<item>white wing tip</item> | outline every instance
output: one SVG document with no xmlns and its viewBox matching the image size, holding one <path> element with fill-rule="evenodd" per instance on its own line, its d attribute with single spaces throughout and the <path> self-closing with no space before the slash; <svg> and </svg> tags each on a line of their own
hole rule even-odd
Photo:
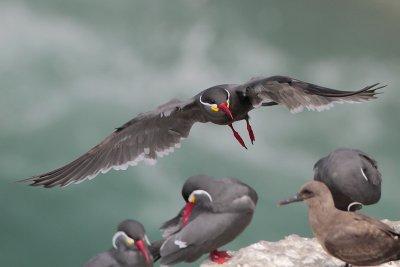
<svg viewBox="0 0 400 267">
<path fill-rule="evenodd" d="M 364 100 L 357 101 L 351 100 L 347 100 L 339 99 L 341 100 L 336 100 L 327 104 L 323 105 L 314 105 L 310 104 L 304 105 L 300 105 L 296 107 L 290 109 L 290 112 L 294 114 L 297 113 L 302 112 L 304 109 L 305 108 L 310 111 L 316 111 L 321 112 L 327 110 L 328 110 L 334 106 L 334 104 L 339 104 L 348 103 L 353 104 L 357 103 L 364 102 Z"/>
<path fill-rule="evenodd" d="M 67 186 L 71 184 L 78 184 L 86 180 L 90 180 L 94 178 L 100 173 L 104 174 L 111 170 L 111 169 L 118 170 L 124 170 L 128 169 L 129 166 L 137 166 L 140 161 L 144 161 L 147 164 L 153 166 L 157 163 L 157 159 L 167 155 L 173 152 L 174 152 L 175 148 L 180 148 L 181 146 L 180 142 L 185 138 L 181 137 L 183 138 L 180 138 L 179 142 L 174 145 L 170 147 L 160 151 L 156 151 L 156 158 L 153 158 L 147 157 L 150 153 L 150 148 L 148 147 L 144 148 L 144 149 L 143 153 L 139 155 L 133 160 L 119 165 L 115 165 L 110 167 L 103 168 L 99 170 L 93 174 L 89 175 L 84 178 L 77 181 L 73 180 L 70 181 L 66 184 L 63 186 Z"/>
</svg>

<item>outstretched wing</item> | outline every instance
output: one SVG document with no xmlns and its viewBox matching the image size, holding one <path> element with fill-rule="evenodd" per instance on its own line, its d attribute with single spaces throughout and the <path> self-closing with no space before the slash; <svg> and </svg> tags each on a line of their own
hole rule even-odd
<svg viewBox="0 0 400 267">
<path fill-rule="evenodd" d="M 85 180 L 96 177 L 100 172 L 104 173 L 112 169 L 120 170 L 136 164 L 141 161 L 146 161 L 151 164 L 154 164 L 158 158 L 173 152 L 176 147 L 179 147 L 181 140 L 187 137 L 193 124 L 198 121 L 205 121 L 197 111 L 197 107 L 193 100 L 185 102 L 174 99 L 153 111 L 140 114 L 136 117 L 115 130 L 99 144 L 77 159 L 70 163 L 62 167 L 44 174 L 38 175 L 25 180 L 31 182 L 31 185 L 48 187 L 61 186 L 65 186 L 74 183 L 79 183 Z"/>
<path fill-rule="evenodd" d="M 305 108 L 309 110 L 315 110 L 320 111 L 328 109 L 333 106 L 333 103 L 341 103 L 345 102 L 352 103 L 365 101 L 376 98 L 377 90 L 386 86 L 376 86 L 380 84 L 371 85 L 357 91 L 344 91 L 331 89 L 284 76 L 273 76 L 268 78 L 253 79 L 245 84 L 239 86 L 243 87 L 242 91 L 243 95 L 249 98 L 254 107 L 265 106 L 276 104 L 284 105 L 293 113 L 301 112 Z"/>
</svg>

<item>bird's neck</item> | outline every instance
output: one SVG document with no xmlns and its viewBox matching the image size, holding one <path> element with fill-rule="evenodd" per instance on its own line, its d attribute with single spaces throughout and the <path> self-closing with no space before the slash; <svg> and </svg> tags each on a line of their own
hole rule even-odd
<svg viewBox="0 0 400 267">
<path fill-rule="evenodd" d="M 119 247 L 116 251 L 115 253 L 117 261 L 122 265 L 126 265 L 133 264 L 131 263 L 137 261 L 137 259 L 138 255 L 139 257 L 139 251 L 130 248 L 124 247 Z"/>
<path fill-rule="evenodd" d="M 313 232 L 315 237 L 318 239 L 324 239 L 327 232 L 326 229 L 338 214 L 339 210 L 337 210 L 333 205 L 333 201 L 332 203 L 328 203 L 324 202 L 326 203 L 317 203 L 314 205 L 310 205 L 309 208 L 309 221 Z"/>
</svg>

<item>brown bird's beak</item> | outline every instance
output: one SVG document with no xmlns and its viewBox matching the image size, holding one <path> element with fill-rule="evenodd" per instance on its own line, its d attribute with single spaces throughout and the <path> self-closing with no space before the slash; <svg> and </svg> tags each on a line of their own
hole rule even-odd
<svg viewBox="0 0 400 267">
<path fill-rule="evenodd" d="M 280 202 L 278 205 L 278 207 L 289 204 L 295 202 L 299 202 L 304 200 L 304 198 L 299 194 L 297 194 L 285 200 Z"/>
<path fill-rule="evenodd" d="M 150 259 L 149 255 L 147 251 L 143 240 L 137 240 L 135 243 L 136 246 L 141 252 L 144 256 L 146 260 L 147 263 L 150 263 Z"/>
<path fill-rule="evenodd" d="M 218 105 L 218 109 L 222 110 L 224 112 L 233 120 L 233 116 L 229 108 L 229 104 L 225 103 L 222 103 Z"/>
</svg>

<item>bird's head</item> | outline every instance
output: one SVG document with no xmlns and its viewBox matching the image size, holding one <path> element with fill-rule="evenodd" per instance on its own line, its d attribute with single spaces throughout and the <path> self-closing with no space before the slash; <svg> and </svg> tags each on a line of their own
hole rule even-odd
<svg viewBox="0 0 400 267">
<path fill-rule="evenodd" d="M 312 181 L 302 186 L 297 194 L 279 203 L 278 206 L 289 204 L 294 202 L 305 201 L 308 206 L 319 205 L 329 205 L 334 206 L 332 196 L 330 191 L 327 186 L 323 183 L 318 181 Z"/>
<path fill-rule="evenodd" d="M 136 221 L 132 220 L 125 220 L 119 224 L 116 232 L 113 237 L 112 242 L 114 248 L 117 249 L 123 248 L 125 250 L 139 250 L 144 257 L 147 263 L 151 261 L 147 247 L 150 246 L 150 242 L 148 238 L 145 233 L 145 230 L 142 224 Z"/>
<path fill-rule="evenodd" d="M 189 219 L 192 212 L 193 208 L 196 204 L 206 204 L 212 202 L 212 198 L 210 194 L 206 191 L 202 190 L 194 190 L 189 196 L 186 203 L 183 213 L 182 222 L 183 225 L 186 225 Z"/>
<path fill-rule="evenodd" d="M 188 178 L 182 187 L 182 191 L 181 192 L 183 199 L 187 202 L 189 198 L 193 191 L 198 190 L 203 190 L 208 192 L 211 189 L 216 186 L 217 181 L 212 177 L 205 175 L 195 175 Z"/>
<path fill-rule="evenodd" d="M 199 102 L 205 111 L 212 116 L 216 116 L 217 114 L 229 116 L 233 121 L 233 116 L 230 110 L 230 92 L 226 89 L 220 86 L 214 86 L 203 91 L 199 98 Z"/>
</svg>

